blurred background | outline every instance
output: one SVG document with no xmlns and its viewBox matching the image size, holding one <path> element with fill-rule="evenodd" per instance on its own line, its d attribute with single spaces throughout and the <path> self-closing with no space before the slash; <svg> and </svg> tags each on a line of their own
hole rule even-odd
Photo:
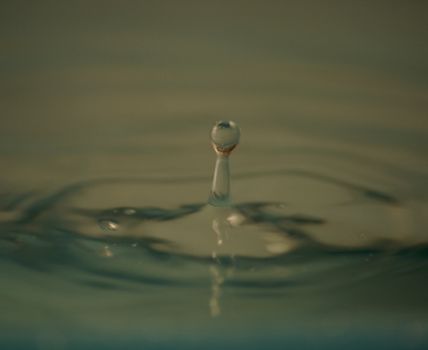
<svg viewBox="0 0 428 350">
<path fill-rule="evenodd" d="M 105 176 L 173 172 L 210 174 L 212 170 L 212 152 L 208 145 L 208 133 L 212 124 L 219 119 L 235 119 L 243 129 L 242 145 L 233 169 L 274 168 L 288 161 L 278 154 L 296 152 L 309 154 L 348 152 L 344 158 L 360 156 L 426 170 L 428 86 L 427 5 L 425 1 L 164 1 L 19 1 L 1 1 L 0 20 L 0 104 L 2 109 L 0 135 L 0 186 L 17 189 L 60 185 L 73 180 Z"/>
</svg>

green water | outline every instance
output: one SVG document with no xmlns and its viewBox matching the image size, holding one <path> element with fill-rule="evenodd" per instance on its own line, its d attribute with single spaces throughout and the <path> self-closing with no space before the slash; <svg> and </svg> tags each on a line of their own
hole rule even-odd
<svg viewBox="0 0 428 350">
<path fill-rule="evenodd" d="M 245 349 L 324 348 L 422 349 L 428 346 L 428 309 L 427 206 L 428 88 L 427 7 L 424 2 L 288 1 L 241 1 L 115 1 L 35 2 L 16 1 L 0 4 L 0 348 L 11 349 L 139 348 L 146 349 L 241 348 Z M 205 205 L 209 194 L 215 157 L 209 141 L 209 131 L 216 119 L 233 119 L 241 125 L 241 142 L 231 158 L 233 210 L 225 213 L 211 213 Z M 232 217 L 236 222 L 220 248 L 213 221 Z"/>
</svg>

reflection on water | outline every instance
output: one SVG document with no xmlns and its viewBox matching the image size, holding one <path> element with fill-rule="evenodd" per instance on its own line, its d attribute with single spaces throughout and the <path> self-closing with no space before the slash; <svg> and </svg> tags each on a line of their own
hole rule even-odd
<svg viewBox="0 0 428 350">
<path fill-rule="evenodd" d="M 224 281 L 224 279 L 220 271 L 216 265 L 212 265 L 211 267 L 210 265 L 210 272 L 212 276 L 212 280 L 211 291 L 212 291 L 211 296 L 209 300 L 210 315 L 213 317 L 218 317 L 221 313 L 220 301 L 221 291 L 221 287 Z"/>
<path fill-rule="evenodd" d="M 204 342 L 204 336 L 186 332 L 184 324 L 190 324 L 203 334 L 222 334 L 217 340 L 234 341 L 250 349 L 262 342 L 272 347 L 279 346 L 289 339 L 288 332 L 300 334 L 306 328 L 327 347 L 326 333 L 340 342 L 351 337 L 371 339 L 366 346 L 382 346 L 394 340 L 396 347 L 426 344 L 426 317 L 427 237 L 421 228 L 426 226 L 425 202 L 399 195 L 408 178 L 394 174 L 395 189 L 390 192 L 384 189 L 392 175 L 382 169 L 368 172 L 374 181 L 359 181 L 338 174 L 288 168 L 274 171 L 235 173 L 233 184 L 235 201 L 233 207 L 213 207 L 205 203 L 209 192 L 210 176 L 105 178 L 77 182 L 55 190 L 2 195 L 0 205 L 2 278 L 7 278 L 8 288 L 2 291 L 5 311 L 1 319 L 6 329 L 29 329 L 28 339 L 57 339 L 65 347 L 76 341 L 86 342 L 81 335 L 93 328 L 102 335 L 107 331 L 115 337 L 126 335 L 136 340 L 134 344 L 157 347 L 147 340 L 166 336 L 181 339 L 185 348 L 188 341 Z M 240 337 L 250 330 L 255 344 L 246 344 Z M 361 171 L 367 163 L 361 162 L 352 164 Z M 389 333 L 398 327 L 396 340 Z M 301 346 L 303 338 L 297 337 L 296 346 Z M 404 319 L 407 325 L 397 327 Z"/>
<path fill-rule="evenodd" d="M 58 331 L 68 342 L 66 333 L 81 327 L 75 323 L 86 320 L 88 326 L 132 335 L 141 328 L 174 336 L 180 329 L 179 322 L 197 323 L 201 330 L 223 328 L 208 319 L 221 319 L 224 327 L 232 327 L 239 334 L 262 323 L 279 333 L 283 326 L 301 329 L 311 315 L 310 327 L 321 340 L 319 322 L 328 322 L 330 329 L 355 328 L 355 337 L 361 330 L 383 332 L 406 316 L 412 326 L 400 330 L 401 341 L 425 342 L 426 310 L 424 285 L 428 266 L 426 236 L 396 222 L 421 222 L 425 219 L 398 197 L 373 187 L 367 187 L 333 176 L 291 170 L 274 172 L 239 174 L 235 176 L 234 187 L 260 188 L 259 196 L 267 201 L 236 202 L 232 207 L 212 207 L 202 202 L 194 202 L 200 191 L 209 192 L 209 178 L 148 178 L 91 180 L 69 185 L 48 195 L 4 196 L 2 204 L 1 239 L 0 243 L 3 265 L 13 272 L 8 282 L 12 289 L 3 293 L 6 299 L 25 302 L 18 315 L 8 316 L 7 327 L 32 327 L 35 320 L 27 310 L 53 307 L 67 325 L 67 332 Z M 112 318 L 127 319 L 125 328 L 96 314 L 105 309 Z M 25 284 L 40 283 L 44 280 L 48 287 L 39 286 L 28 302 Z M 89 309 L 75 313 L 69 304 L 70 292 L 77 297 L 75 303 Z M 41 316 L 43 327 L 50 327 L 51 317 L 43 312 Z M 178 193 L 189 193 L 189 203 L 183 202 Z M 325 193 L 325 199 L 318 193 L 310 193 L 310 189 Z M 275 342 L 283 343 L 276 335 Z"/>
<path fill-rule="evenodd" d="M 426 348 L 428 331 L 427 312 L 427 147 L 427 7 L 423 2 L 395 3 L 384 1 L 357 3 L 303 1 L 225 2 L 184 1 L 149 2 L 42 2 L 1 4 L 0 16 L 0 101 L 2 117 L 0 131 L 0 347 L 29 349 L 110 348 L 285 348 L 323 347 L 328 348 Z M 235 119 L 242 128 L 242 140 L 232 165 L 234 207 L 216 210 L 206 205 L 212 173 L 212 156 L 207 133 L 214 120 Z"/>
</svg>

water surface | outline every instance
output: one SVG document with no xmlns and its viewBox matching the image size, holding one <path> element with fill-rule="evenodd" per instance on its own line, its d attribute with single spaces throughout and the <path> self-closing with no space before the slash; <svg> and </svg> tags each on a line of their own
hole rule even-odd
<svg viewBox="0 0 428 350">
<path fill-rule="evenodd" d="M 427 86 L 426 7 L 422 2 L 361 4 L 337 2 L 169 2 L 77 2 L 70 5 L 46 2 L 1 5 L 0 17 L 0 96 L 2 115 L 0 133 L 0 345 L 8 349 L 139 348 L 314 348 L 425 348 L 428 343 L 427 175 L 428 171 Z M 212 125 L 218 119 L 235 119 L 242 128 L 242 142 L 231 158 L 234 225 L 220 248 L 212 220 L 231 216 L 207 212 L 206 206 L 215 159 L 207 136 Z"/>
</svg>

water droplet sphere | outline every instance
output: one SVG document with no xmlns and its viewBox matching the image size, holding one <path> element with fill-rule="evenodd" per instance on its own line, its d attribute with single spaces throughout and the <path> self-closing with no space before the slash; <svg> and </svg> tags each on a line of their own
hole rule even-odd
<svg viewBox="0 0 428 350">
<path fill-rule="evenodd" d="M 240 130 L 236 123 L 232 121 L 218 121 L 214 126 L 211 132 L 211 140 L 216 151 L 217 152 L 223 154 L 227 154 L 233 150 L 239 142 L 240 136 Z"/>
</svg>

